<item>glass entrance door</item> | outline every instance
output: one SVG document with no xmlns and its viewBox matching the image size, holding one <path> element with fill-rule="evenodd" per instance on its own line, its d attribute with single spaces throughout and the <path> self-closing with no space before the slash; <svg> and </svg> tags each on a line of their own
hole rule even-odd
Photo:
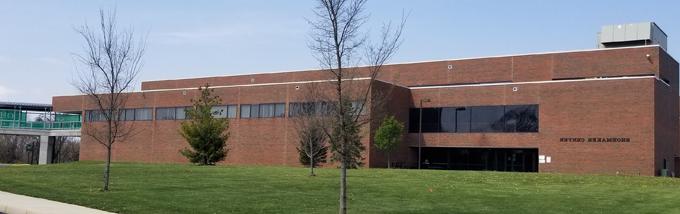
<svg viewBox="0 0 680 214">
<path fill-rule="evenodd" d="M 428 148 L 423 148 L 423 159 L 422 161 L 424 168 L 437 169 L 464 170 L 493 171 L 538 172 L 538 149 L 512 148 L 438 148 L 430 147 Z"/>
</svg>

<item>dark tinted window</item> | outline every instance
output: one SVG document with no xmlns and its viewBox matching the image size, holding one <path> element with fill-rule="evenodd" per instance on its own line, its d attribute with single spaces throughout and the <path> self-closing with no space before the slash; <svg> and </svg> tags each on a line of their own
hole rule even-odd
<svg viewBox="0 0 680 214">
<path fill-rule="evenodd" d="M 412 108 L 410 109 L 409 110 L 409 132 L 413 133 L 417 133 L 419 128 L 418 114 L 419 110 L 418 108 Z"/>
<path fill-rule="evenodd" d="M 453 132 L 457 133 L 478 132 L 538 132 L 538 105 L 514 105 L 510 106 L 486 106 L 464 107 L 424 108 L 422 112 L 422 132 Z M 416 108 L 409 109 L 409 132 L 416 133 L 419 131 L 420 115 L 420 109 Z"/>
<path fill-rule="evenodd" d="M 538 105 L 514 105 L 512 106 L 506 106 L 505 111 L 504 120 L 505 118 L 505 128 L 506 132 L 538 132 Z"/>
<path fill-rule="evenodd" d="M 441 111 L 441 131 L 444 132 L 455 132 L 456 130 L 456 108 L 452 108 L 446 107 L 448 108 L 442 108 Z"/>
<path fill-rule="evenodd" d="M 422 131 L 425 132 L 439 132 L 440 130 L 440 114 L 441 108 L 426 108 L 422 109 Z"/>
<path fill-rule="evenodd" d="M 503 106 L 479 106 L 475 107 L 470 107 L 471 111 L 471 132 L 500 132 L 504 131 L 504 122 L 503 120 L 504 110 Z"/>
<path fill-rule="evenodd" d="M 456 132 L 463 133 L 471 132 L 470 131 L 470 109 L 468 108 L 463 107 L 459 107 L 457 108 L 456 109 Z"/>
</svg>

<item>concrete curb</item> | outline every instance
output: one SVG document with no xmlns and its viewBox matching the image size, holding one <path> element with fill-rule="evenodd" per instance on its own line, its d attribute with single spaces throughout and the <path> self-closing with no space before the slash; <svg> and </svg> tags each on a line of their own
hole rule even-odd
<svg viewBox="0 0 680 214">
<path fill-rule="evenodd" d="M 76 205 L 53 201 L 48 200 L 5 192 L 0 191 L 0 213 L 13 214 L 112 214 L 109 212 L 99 210 Z"/>
</svg>

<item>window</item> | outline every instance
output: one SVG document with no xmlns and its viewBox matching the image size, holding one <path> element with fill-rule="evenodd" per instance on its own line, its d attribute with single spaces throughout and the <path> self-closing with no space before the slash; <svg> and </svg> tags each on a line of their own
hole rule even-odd
<svg viewBox="0 0 680 214">
<path fill-rule="evenodd" d="M 211 109 L 212 115 L 216 118 L 226 118 L 228 113 L 228 110 L 227 106 L 213 106 Z"/>
<path fill-rule="evenodd" d="M 285 103 L 277 103 L 279 104 L 275 104 L 275 113 L 274 117 L 284 117 L 285 115 Z"/>
<path fill-rule="evenodd" d="M 240 112 L 240 117 L 243 118 L 250 118 L 250 115 L 251 105 L 241 105 Z"/>
<path fill-rule="evenodd" d="M 441 117 L 440 119 L 441 112 L 441 108 L 422 108 L 422 132 L 439 132 L 441 129 Z M 419 129 L 421 109 L 414 108 L 410 110 L 409 128 L 411 132 L 419 132 Z"/>
<path fill-rule="evenodd" d="M 250 115 L 251 118 L 258 118 L 259 116 L 259 109 L 260 109 L 258 104 L 251 104 Z"/>
<path fill-rule="evenodd" d="M 323 101 L 319 102 L 308 102 L 294 103 L 290 103 L 289 108 L 289 117 L 294 117 L 308 115 L 314 115 L 327 116 L 331 115 L 335 108 L 335 102 L 330 102 Z M 278 108 L 284 109 L 283 105 Z"/>
<path fill-rule="evenodd" d="M 408 128 L 409 132 L 414 133 L 420 132 L 419 131 L 419 109 L 417 108 L 410 108 L 409 111 L 409 115 Z"/>
<path fill-rule="evenodd" d="M 463 107 L 423 108 L 422 111 L 422 132 L 441 132 L 462 133 L 475 132 L 473 133 L 488 132 L 538 132 L 538 105 L 510 105 L 508 106 L 485 106 Z M 415 133 L 419 131 L 421 109 L 413 108 L 409 112 L 409 132 Z"/>
<path fill-rule="evenodd" d="M 120 111 L 119 115 L 119 119 L 124 121 L 145 120 L 153 120 L 153 114 L 151 108 L 141 108 L 137 109 L 124 109 Z M 169 120 L 174 118 L 175 116 L 174 108 L 157 108 L 157 112 L 158 120 Z M 88 110 L 86 113 L 86 121 L 102 121 L 106 120 L 104 113 L 99 111 L 92 110 Z"/>
<path fill-rule="evenodd" d="M 156 120 L 174 120 L 176 117 L 176 112 L 175 108 L 156 108 L 156 112 L 155 117 Z"/>
<path fill-rule="evenodd" d="M 104 121 L 105 119 L 104 115 L 101 111 L 95 110 L 88 110 L 87 112 L 86 110 L 86 115 L 87 121 L 93 122 L 98 121 Z"/>
<path fill-rule="evenodd" d="M 237 105 L 228 105 L 227 108 L 227 118 L 236 118 L 237 116 Z"/>
<path fill-rule="evenodd" d="M 138 121 L 147 120 L 151 120 L 152 118 L 152 113 L 151 109 L 147 108 L 142 108 L 138 109 L 134 109 L 135 114 L 135 118 L 134 119 Z"/>
<path fill-rule="evenodd" d="M 275 110 L 275 104 L 261 104 L 259 105 L 259 109 L 260 111 L 259 116 L 263 118 L 269 118 L 274 116 Z"/>
<path fill-rule="evenodd" d="M 441 113 L 441 117 L 440 121 L 441 131 L 444 132 L 456 132 L 456 108 L 442 108 Z"/>
<path fill-rule="evenodd" d="M 503 117 L 504 113 L 504 106 L 478 106 L 476 107 L 471 107 L 471 132 L 504 132 L 504 121 Z"/>
<path fill-rule="evenodd" d="M 538 132 L 538 105 L 515 105 L 513 106 L 506 106 L 504 118 L 505 118 L 505 132 Z"/>
<path fill-rule="evenodd" d="M 218 118 L 236 118 L 237 112 L 237 105 L 227 105 L 223 106 L 214 106 L 212 109 L 213 115 Z"/>
<path fill-rule="evenodd" d="M 361 110 L 360 114 L 363 115 L 365 114 L 367 110 L 367 106 L 365 106 L 363 101 L 353 101 L 351 102 L 352 108 L 355 113 Z"/>
<path fill-rule="evenodd" d="M 124 116 L 123 120 L 127 121 L 131 121 L 135 120 L 135 109 L 125 109 L 124 112 Z"/>
<path fill-rule="evenodd" d="M 259 117 L 262 118 L 280 117 L 284 117 L 285 115 L 285 104 L 283 103 L 275 103 L 273 104 L 267 104 L 251 105 L 254 106 L 258 106 L 259 108 Z M 251 112 L 256 110 L 255 109 L 251 109 Z M 251 115 L 252 117 L 252 112 Z"/>
<path fill-rule="evenodd" d="M 470 117 L 470 108 L 460 107 L 459 108 L 455 108 L 456 110 L 456 132 L 461 133 L 465 133 L 470 132 L 470 122 L 471 124 Z"/>
<path fill-rule="evenodd" d="M 292 117 L 302 116 L 315 114 L 316 110 L 316 106 L 315 103 L 311 102 L 305 102 L 301 103 L 290 103 L 289 116 Z"/>
<path fill-rule="evenodd" d="M 186 111 L 187 107 L 178 107 L 176 108 L 175 109 L 175 118 L 178 120 L 182 120 L 187 119 L 186 116 Z"/>
<path fill-rule="evenodd" d="M 425 132 L 438 132 L 441 130 L 440 123 L 441 108 L 426 108 L 422 109 L 422 131 Z"/>
</svg>

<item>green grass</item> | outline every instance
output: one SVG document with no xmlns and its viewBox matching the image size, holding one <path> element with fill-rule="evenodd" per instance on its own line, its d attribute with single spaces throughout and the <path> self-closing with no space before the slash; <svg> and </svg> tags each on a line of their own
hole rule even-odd
<svg viewBox="0 0 680 214">
<path fill-rule="evenodd" d="M 0 167 L 0 190 L 66 202 L 121 213 L 335 213 L 337 209 L 338 169 L 319 169 L 317 177 L 309 177 L 307 169 L 284 167 L 205 167 L 185 165 L 116 163 L 112 165 L 111 192 L 100 192 L 103 163 L 83 163 L 34 166 Z M 680 179 L 643 177 L 566 175 L 562 174 L 510 173 L 486 172 L 412 170 L 361 169 L 349 171 L 349 213 L 356 213 L 662 213 L 680 213 Z"/>
</svg>

